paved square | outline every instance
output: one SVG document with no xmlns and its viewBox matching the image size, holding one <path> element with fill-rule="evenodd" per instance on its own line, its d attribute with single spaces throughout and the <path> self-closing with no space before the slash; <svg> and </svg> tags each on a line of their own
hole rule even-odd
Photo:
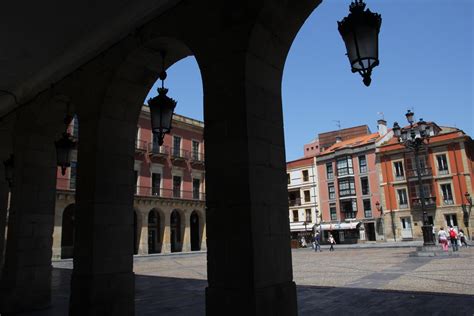
<svg viewBox="0 0 474 316">
<path fill-rule="evenodd" d="M 323 248 L 323 252 L 317 254 L 310 249 L 293 250 L 294 279 L 297 285 L 299 315 L 454 315 L 474 315 L 474 248 L 462 249 L 459 257 L 433 258 L 408 257 L 413 248 L 394 248 L 340 249 L 330 252 Z M 204 290 L 207 285 L 206 276 L 206 253 L 194 253 L 193 254 L 161 255 L 135 258 L 136 288 L 136 315 L 204 315 Z M 54 265 L 54 306 L 48 310 L 23 315 L 66 315 L 72 261 L 56 261 Z M 229 310 L 221 315 L 230 315 Z"/>
</svg>

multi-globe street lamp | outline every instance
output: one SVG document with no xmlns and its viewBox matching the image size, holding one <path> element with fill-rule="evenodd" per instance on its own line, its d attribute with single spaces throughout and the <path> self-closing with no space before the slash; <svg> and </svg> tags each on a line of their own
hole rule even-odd
<svg viewBox="0 0 474 316">
<path fill-rule="evenodd" d="M 418 182 L 420 204 L 423 217 L 423 223 L 422 230 L 423 234 L 424 246 L 431 246 L 435 245 L 432 225 L 429 223 L 426 208 L 426 204 L 422 180 L 422 175 L 424 172 L 421 167 L 419 157 L 420 150 L 426 147 L 429 140 L 429 132 L 427 129 L 428 125 L 421 119 L 415 123 L 414 118 L 414 112 L 408 110 L 406 117 L 410 126 L 402 129 L 397 122 L 394 123 L 393 130 L 394 135 L 403 146 L 414 153 L 416 173 Z"/>
<path fill-rule="evenodd" d="M 473 202 L 472 198 L 468 192 L 467 192 L 464 194 L 467 204 L 462 203 L 463 217 L 464 224 L 467 230 L 468 235 L 468 239 L 471 239 L 469 228 L 469 224 Z"/>
</svg>

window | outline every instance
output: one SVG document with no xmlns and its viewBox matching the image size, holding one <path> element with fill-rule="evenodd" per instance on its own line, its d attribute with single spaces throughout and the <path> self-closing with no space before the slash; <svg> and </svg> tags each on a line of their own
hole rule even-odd
<svg viewBox="0 0 474 316">
<path fill-rule="evenodd" d="M 364 201 L 363 199 L 364 214 L 365 218 L 371 218 L 372 216 L 371 202 L 370 199 L 365 199 Z"/>
<path fill-rule="evenodd" d="M 299 221 L 299 217 L 298 210 L 293 210 L 293 222 L 297 222 Z"/>
<path fill-rule="evenodd" d="M 345 218 L 350 219 L 350 218 L 354 218 L 356 217 L 357 207 L 357 200 L 355 199 L 351 199 L 347 200 L 341 201 L 340 207 L 341 205 L 341 211 L 344 212 Z"/>
<path fill-rule="evenodd" d="M 369 195 L 370 193 L 370 191 L 368 177 L 363 177 L 359 180 L 361 180 L 361 185 L 362 195 Z"/>
<path fill-rule="evenodd" d="M 161 174 L 157 173 L 152 173 L 152 195 L 156 196 L 160 196 L 161 177 Z"/>
<path fill-rule="evenodd" d="M 288 172 L 287 174 L 287 183 L 290 184 L 291 184 L 290 174 Z"/>
<path fill-rule="evenodd" d="M 158 153 L 160 148 L 158 135 L 154 133 L 153 134 L 153 143 L 152 150 L 154 153 Z"/>
<path fill-rule="evenodd" d="M 354 179 L 352 178 L 348 178 L 350 179 L 345 179 L 338 181 L 339 189 L 339 196 L 342 197 L 346 196 L 355 195 L 356 193 Z"/>
<path fill-rule="evenodd" d="M 456 214 L 446 214 L 445 217 L 447 226 L 450 227 L 450 226 L 455 227 L 459 226 L 458 225 L 457 218 Z"/>
<path fill-rule="evenodd" d="M 304 193 L 304 198 L 305 202 L 309 202 L 311 201 L 310 192 L 309 190 L 305 190 Z"/>
<path fill-rule="evenodd" d="M 328 185 L 329 199 L 332 200 L 336 199 L 336 197 L 335 188 L 333 183 L 329 184 Z"/>
<path fill-rule="evenodd" d="M 72 160 L 71 164 L 69 184 L 69 188 L 72 190 L 75 190 L 76 188 L 76 184 L 77 166 L 77 162 L 73 161 Z"/>
<path fill-rule="evenodd" d="M 180 157 L 181 155 L 181 147 L 180 149 L 181 143 L 181 137 L 177 136 L 173 136 L 173 152 L 172 150 L 173 156 L 175 156 Z"/>
<path fill-rule="evenodd" d="M 303 181 L 305 182 L 309 181 L 309 177 L 308 170 L 303 170 L 302 173 L 303 177 Z"/>
<path fill-rule="evenodd" d="M 348 156 L 341 158 L 337 159 L 337 172 L 338 176 L 352 175 L 353 174 L 353 170 L 352 159 L 350 156 Z"/>
<path fill-rule="evenodd" d="M 200 199 L 200 179 L 193 178 L 193 199 Z"/>
<path fill-rule="evenodd" d="M 442 175 L 446 174 L 450 173 L 449 172 L 446 155 L 444 154 L 440 155 L 436 155 L 438 167 L 438 174 Z"/>
<path fill-rule="evenodd" d="M 450 184 L 442 184 L 440 185 L 443 197 L 444 204 L 445 204 L 449 205 L 454 204 L 452 192 Z"/>
<path fill-rule="evenodd" d="M 408 201 L 406 189 L 398 189 L 397 191 L 399 206 L 400 209 L 404 209 L 408 208 Z"/>
<path fill-rule="evenodd" d="M 364 154 L 363 156 L 359 156 L 358 161 L 359 159 L 359 172 L 362 173 L 367 173 L 367 162 L 366 157 Z"/>
<path fill-rule="evenodd" d="M 396 161 L 398 162 L 394 162 L 393 164 L 395 171 L 395 180 L 404 180 L 404 170 L 402 161 Z"/>
<path fill-rule="evenodd" d="M 177 198 L 181 197 L 181 177 L 179 176 L 173 176 L 173 197 L 177 197 Z"/>
<path fill-rule="evenodd" d="M 200 145 L 198 141 L 194 140 L 192 142 L 192 159 L 195 160 L 200 160 L 199 157 L 199 145 Z"/>
<path fill-rule="evenodd" d="M 306 222 L 312 222 L 312 218 L 311 209 L 306 209 L 305 212 Z"/>
<path fill-rule="evenodd" d="M 334 205 L 330 205 L 330 216 L 331 220 L 337 220 L 337 213 L 336 206 Z"/>
<path fill-rule="evenodd" d="M 330 180 L 334 178 L 333 168 L 332 163 L 327 163 L 326 165 L 327 179 Z"/>
</svg>

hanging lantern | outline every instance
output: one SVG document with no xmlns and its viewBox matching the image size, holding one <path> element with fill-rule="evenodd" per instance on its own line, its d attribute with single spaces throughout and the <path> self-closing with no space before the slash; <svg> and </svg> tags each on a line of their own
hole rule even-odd
<svg viewBox="0 0 474 316">
<path fill-rule="evenodd" d="M 164 86 L 164 80 L 166 79 L 167 75 L 164 69 L 164 59 L 166 53 L 162 52 L 162 71 L 159 76 L 159 78 L 162 82 L 161 88 L 158 88 L 158 95 L 148 100 L 148 104 L 150 109 L 151 120 L 152 130 L 153 134 L 157 135 L 159 146 L 163 145 L 164 135 L 171 132 L 172 124 L 173 113 L 177 103 L 178 102 L 171 98 L 166 95 L 168 91 Z"/>
<path fill-rule="evenodd" d="M 4 169 L 5 179 L 7 182 L 10 188 L 13 187 L 14 171 L 14 158 L 12 153 L 9 158 L 3 162 L 4 164 Z"/>
<path fill-rule="evenodd" d="M 72 140 L 72 136 L 69 133 L 65 132 L 59 140 L 55 142 L 56 151 L 57 157 L 57 166 L 61 167 L 61 175 L 65 175 L 66 170 L 71 164 L 71 160 L 72 152 L 76 146 L 76 142 Z"/>
<path fill-rule="evenodd" d="M 354 0 L 349 7 L 351 13 L 341 21 L 338 21 L 338 28 L 346 47 L 347 53 L 351 66 L 352 73 L 358 72 L 363 77 L 363 81 L 366 86 L 370 86 L 372 69 L 379 65 L 378 52 L 378 36 L 380 29 L 382 19 L 380 14 L 373 13 L 368 9 L 364 11 L 366 4 L 361 0 Z"/>
<path fill-rule="evenodd" d="M 68 134 L 67 129 L 73 118 L 72 116 L 66 114 L 64 121 L 66 127 L 66 131 L 63 133 L 61 138 L 55 142 L 56 151 L 57 159 L 57 166 L 61 167 L 61 175 L 65 175 L 66 170 L 71 164 L 71 160 L 72 152 L 76 147 L 76 143 L 73 139 L 69 132 Z"/>
</svg>

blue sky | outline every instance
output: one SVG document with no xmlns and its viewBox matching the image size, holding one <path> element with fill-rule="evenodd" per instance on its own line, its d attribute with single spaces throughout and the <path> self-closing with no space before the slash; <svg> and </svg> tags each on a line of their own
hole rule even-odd
<svg viewBox="0 0 474 316">
<path fill-rule="evenodd" d="M 474 135 L 474 95 L 473 32 L 474 0 L 447 1 L 443 0 L 365 0 L 369 9 L 382 15 L 382 24 L 379 39 L 380 46 L 379 50 L 380 66 L 374 69 L 371 87 L 364 87 L 360 75 L 351 73 L 343 42 L 337 30 L 337 22 L 348 14 L 349 0 L 334 0 L 323 2 L 312 14 L 301 29 L 293 43 L 285 65 L 282 87 L 286 151 L 287 161 L 297 159 L 303 155 L 303 145 L 315 138 L 318 133 L 337 129 L 337 119 L 343 128 L 367 123 L 372 131 L 376 131 L 376 122 L 381 116 L 378 112 L 382 112 L 390 127 L 394 121 L 405 122 L 404 115 L 407 109 L 413 109 L 417 117 L 443 125 L 458 127 L 470 135 Z M 169 69 L 166 86 L 170 88 L 169 95 L 178 100 L 176 113 L 203 120 L 202 84 L 198 66 L 192 57 L 178 62 Z"/>
</svg>

